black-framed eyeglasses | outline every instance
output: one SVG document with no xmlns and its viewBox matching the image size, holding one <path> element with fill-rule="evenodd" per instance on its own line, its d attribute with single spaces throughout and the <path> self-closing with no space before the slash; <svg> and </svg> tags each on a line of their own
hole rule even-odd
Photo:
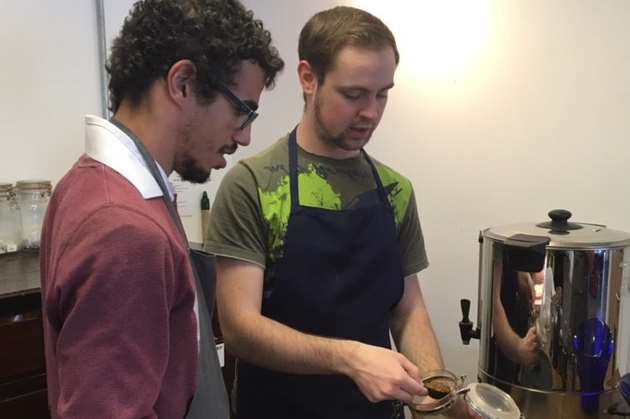
<svg viewBox="0 0 630 419">
<path fill-rule="evenodd" d="M 244 118 L 241 123 L 238 129 L 241 130 L 245 129 L 248 126 L 258 117 L 258 113 L 253 109 L 246 103 L 234 94 L 228 86 L 223 83 L 219 81 L 215 81 L 214 85 L 218 91 L 222 94 L 236 107 L 238 111 Z"/>
</svg>

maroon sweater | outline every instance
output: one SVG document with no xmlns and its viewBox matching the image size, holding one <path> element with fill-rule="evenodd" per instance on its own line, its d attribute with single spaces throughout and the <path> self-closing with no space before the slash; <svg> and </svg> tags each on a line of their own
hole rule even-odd
<svg viewBox="0 0 630 419">
<path fill-rule="evenodd" d="M 197 353 L 194 278 L 186 247 L 161 198 L 145 200 L 134 186 L 112 169 L 84 156 L 75 165 L 56 187 L 49 205 L 43 229 L 41 247 L 41 274 L 49 404 L 53 418 L 99 419 L 182 418 L 195 389 Z"/>
</svg>

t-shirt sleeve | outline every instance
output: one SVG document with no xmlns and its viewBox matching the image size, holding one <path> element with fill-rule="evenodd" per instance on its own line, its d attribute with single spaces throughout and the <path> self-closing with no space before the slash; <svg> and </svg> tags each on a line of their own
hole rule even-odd
<svg viewBox="0 0 630 419">
<path fill-rule="evenodd" d="M 265 226 L 262 217 L 257 185 L 254 176 L 248 167 L 240 162 L 224 176 L 212 206 L 207 234 L 204 243 L 205 250 L 210 254 L 238 259 L 254 263 L 264 268 L 266 261 Z"/>
<path fill-rule="evenodd" d="M 426 253 L 423 235 L 419 219 L 415 196 L 413 189 L 406 212 L 400 227 L 399 236 L 403 274 L 406 276 L 420 272 L 429 265 Z"/>
</svg>

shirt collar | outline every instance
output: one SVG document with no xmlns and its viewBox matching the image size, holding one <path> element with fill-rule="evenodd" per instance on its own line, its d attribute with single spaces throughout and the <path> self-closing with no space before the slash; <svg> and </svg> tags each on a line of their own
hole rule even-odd
<svg viewBox="0 0 630 419">
<path fill-rule="evenodd" d="M 164 196 L 157 181 L 153 178 L 133 140 L 120 129 L 108 121 L 97 116 L 88 115 L 85 117 L 86 125 L 85 152 L 87 156 L 113 169 L 126 179 L 140 192 L 144 199 L 149 199 Z M 160 165 L 156 160 L 157 166 L 169 193 L 171 201 L 175 195 L 175 189 Z"/>
</svg>

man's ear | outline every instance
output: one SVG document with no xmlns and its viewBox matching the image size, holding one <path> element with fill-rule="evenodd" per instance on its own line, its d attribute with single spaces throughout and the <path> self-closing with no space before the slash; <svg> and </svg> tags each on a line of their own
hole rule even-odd
<svg viewBox="0 0 630 419">
<path fill-rule="evenodd" d="M 192 88 L 196 78 L 196 67 L 193 62 L 187 59 L 183 59 L 178 61 L 171 66 L 166 77 L 166 85 L 169 97 L 178 104 L 182 104 L 192 92 Z"/>
<path fill-rule="evenodd" d="M 317 89 L 318 85 L 318 79 L 309 62 L 305 60 L 301 60 L 298 65 L 297 69 L 299 81 L 302 87 L 305 96 L 310 96 L 314 94 Z"/>
</svg>

